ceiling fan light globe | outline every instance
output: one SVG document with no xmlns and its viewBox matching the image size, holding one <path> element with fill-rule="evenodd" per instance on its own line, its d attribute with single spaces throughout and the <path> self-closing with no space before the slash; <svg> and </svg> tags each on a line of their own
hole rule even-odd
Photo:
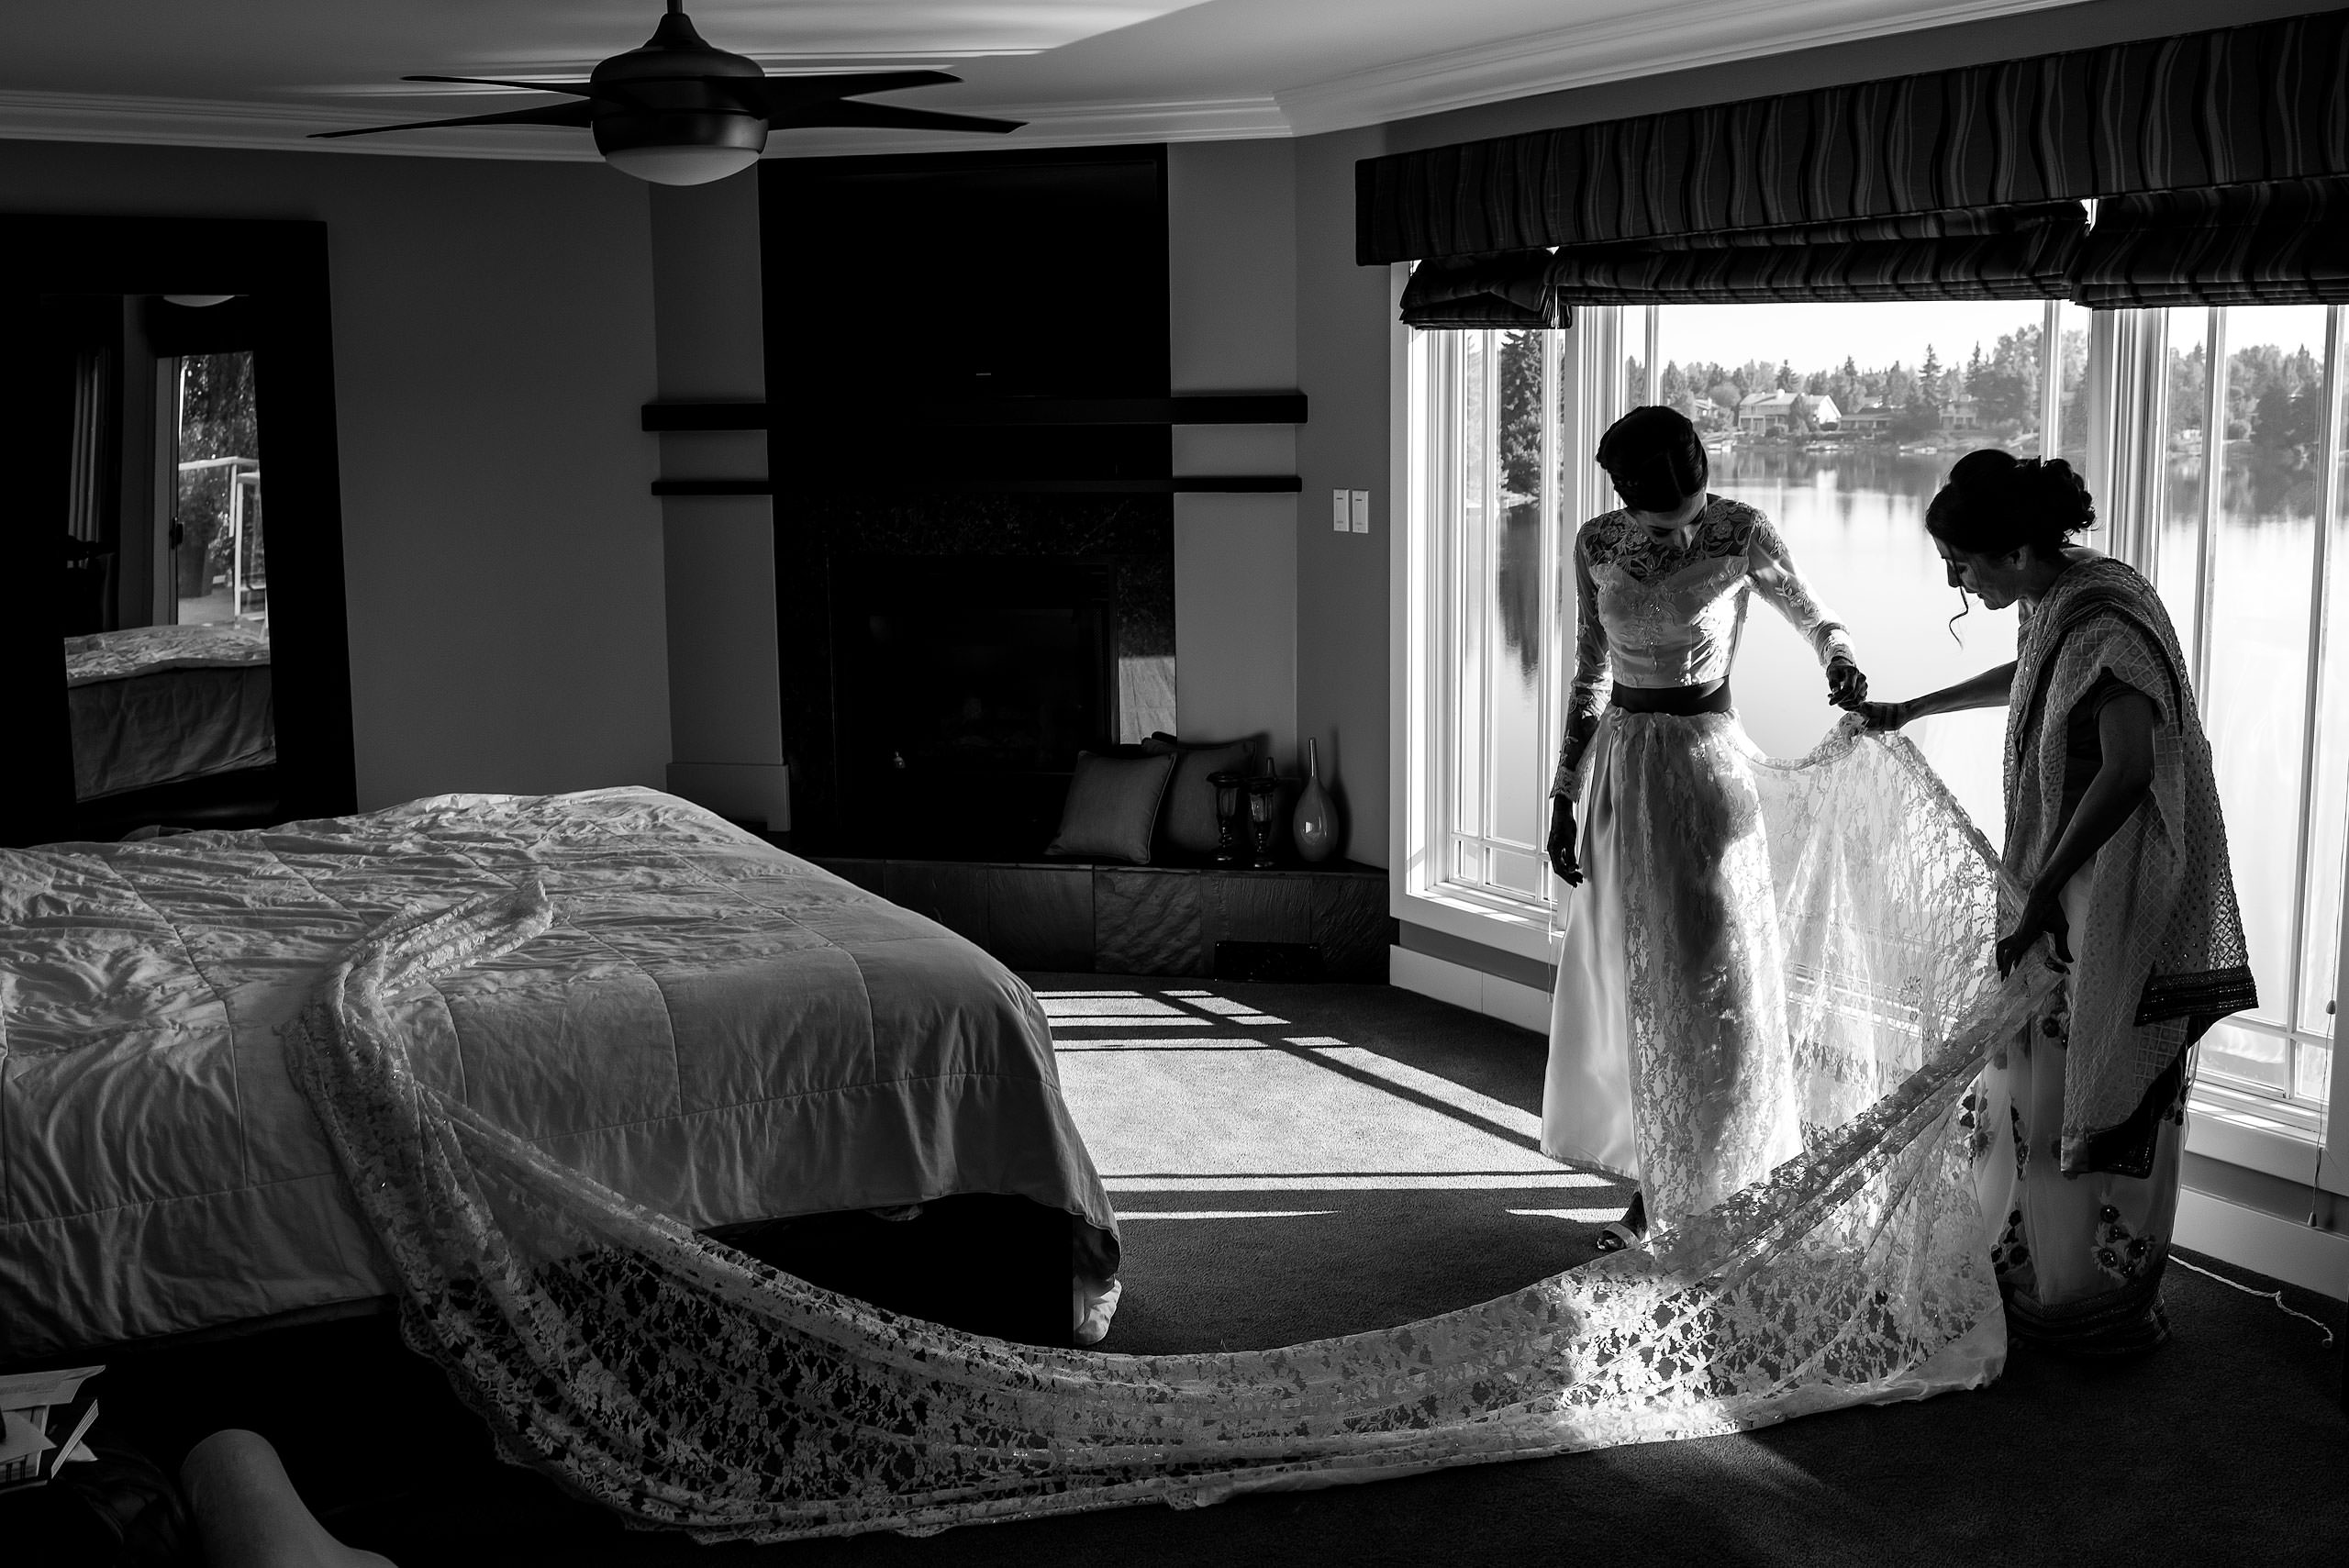
<svg viewBox="0 0 2349 1568">
<path fill-rule="evenodd" d="M 605 153 L 607 162 L 622 172 L 653 183 L 682 186 L 709 183 L 736 174 L 759 161 L 759 150 L 737 146 L 641 146 L 616 149 Z"/>
</svg>

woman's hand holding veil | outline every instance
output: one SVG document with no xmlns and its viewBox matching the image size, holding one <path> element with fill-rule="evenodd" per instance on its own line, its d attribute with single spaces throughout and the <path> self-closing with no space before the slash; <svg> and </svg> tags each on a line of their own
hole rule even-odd
<svg viewBox="0 0 2349 1568">
<path fill-rule="evenodd" d="M 1572 801 L 1562 795 L 1554 798 L 1547 845 L 1547 854 L 1554 873 L 1569 886 L 1579 886 L 1585 878 L 1575 858 L 1575 824 Z"/>
<path fill-rule="evenodd" d="M 1831 705 L 1848 710 L 1857 709 L 1865 702 L 1868 687 L 1866 677 L 1854 661 L 1839 654 L 1827 665 L 1828 700 Z"/>
<path fill-rule="evenodd" d="M 1872 731 L 1891 732 L 1899 730 L 1915 717 L 1913 702 L 1863 702 L 1854 710 L 1860 714 L 1865 728 Z"/>
</svg>

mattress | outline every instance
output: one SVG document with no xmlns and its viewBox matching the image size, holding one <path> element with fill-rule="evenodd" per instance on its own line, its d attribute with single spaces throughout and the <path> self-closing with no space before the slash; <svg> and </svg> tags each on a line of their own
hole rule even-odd
<svg viewBox="0 0 2349 1568">
<path fill-rule="evenodd" d="M 787 1216 L 899 1207 L 962 1192 L 1015 1194 L 1071 1214 L 1090 1274 L 1115 1273 L 1117 1218 L 1062 1096 L 1046 1022 L 1025 984 L 966 940 L 672 796 L 632 788 L 541 797 L 445 795 L 379 813 L 261 829 L 0 852 L 0 1360 L 202 1328 L 388 1294 L 395 1287 L 286 1065 L 278 1031 L 340 951 L 389 914 L 541 879 L 557 908 L 555 929 L 507 957 L 417 989 L 398 1003 L 420 1075 L 599 1181 L 698 1228 Z"/>
<path fill-rule="evenodd" d="M 132 628 L 64 639 L 76 799 L 91 800 L 139 789 L 273 763 L 275 760 L 271 647 L 265 628 L 231 624 Z"/>
</svg>

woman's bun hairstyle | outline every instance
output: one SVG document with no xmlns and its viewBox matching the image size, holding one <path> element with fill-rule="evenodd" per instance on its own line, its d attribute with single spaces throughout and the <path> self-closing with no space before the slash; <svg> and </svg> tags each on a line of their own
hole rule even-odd
<svg viewBox="0 0 2349 1568">
<path fill-rule="evenodd" d="M 2017 459 L 2005 450 L 1990 448 L 1968 452 L 1954 465 L 1949 479 L 1929 506 L 1926 521 L 1929 532 L 1957 551 L 1996 557 L 2028 547 L 2043 557 L 2054 557 L 2073 535 L 2095 525 L 2092 495 L 2065 460 Z"/>
<path fill-rule="evenodd" d="M 1597 457 L 1624 504 L 1632 509 L 1669 513 L 1706 487 L 1709 473 L 1709 460 L 1694 425 L 1677 410 L 1663 406 L 1640 406 L 1610 426 L 1600 440 Z"/>
</svg>

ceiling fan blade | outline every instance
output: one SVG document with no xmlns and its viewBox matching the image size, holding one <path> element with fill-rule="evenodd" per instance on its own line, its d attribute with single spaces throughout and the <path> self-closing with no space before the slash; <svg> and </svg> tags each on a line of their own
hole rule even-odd
<svg viewBox="0 0 2349 1568">
<path fill-rule="evenodd" d="M 473 84 L 528 91 L 552 93 L 581 96 L 591 96 L 594 90 L 589 83 L 525 82 L 440 75 L 408 75 L 401 79 L 410 82 Z"/>
<path fill-rule="evenodd" d="M 878 128 L 1001 133 L 1019 128 L 1025 122 L 963 115 L 848 100 L 808 106 L 769 117 L 774 128 Z"/>
<path fill-rule="evenodd" d="M 947 72 L 928 70 L 793 75 L 768 75 L 763 79 L 763 89 L 769 115 L 787 115 L 803 105 L 907 88 L 955 83 L 963 79 Z"/>
<path fill-rule="evenodd" d="M 584 128 L 590 125 L 594 107 L 584 99 L 496 114 L 369 127 L 313 134 L 312 139 L 332 139 L 423 128 L 496 125 L 528 125 Z"/>
</svg>

